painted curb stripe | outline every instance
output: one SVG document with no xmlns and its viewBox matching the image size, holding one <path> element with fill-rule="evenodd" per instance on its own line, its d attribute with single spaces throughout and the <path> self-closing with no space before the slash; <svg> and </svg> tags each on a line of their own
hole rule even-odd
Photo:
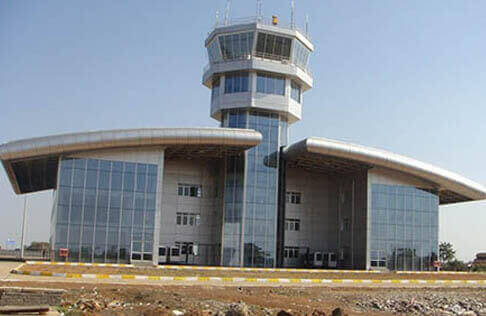
<svg viewBox="0 0 486 316">
<path fill-rule="evenodd" d="M 286 283 L 290 284 L 294 283 L 315 284 L 359 284 L 363 283 L 368 284 L 431 284 L 452 285 L 456 284 L 479 285 L 486 285 L 486 280 L 420 280 L 416 279 L 410 280 L 400 280 L 396 279 L 390 280 L 352 279 L 298 279 L 278 278 L 274 279 L 268 278 L 249 278 L 227 277 L 201 277 L 193 276 L 189 277 L 173 276 L 158 276 L 136 275 L 119 275 L 97 274 L 54 273 L 50 272 L 30 271 L 21 271 L 15 268 L 12 273 L 23 275 L 54 277 L 60 277 L 76 279 L 103 279 L 126 280 L 172 281 L 203 282 L 213 281 L 227 283 Z"/>
</svg>

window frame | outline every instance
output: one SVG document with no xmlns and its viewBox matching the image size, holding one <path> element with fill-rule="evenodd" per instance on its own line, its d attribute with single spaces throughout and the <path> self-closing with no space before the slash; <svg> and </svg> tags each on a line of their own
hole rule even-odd
<svg viewBox="0 0 486 316">
<path fill-rule="evenodd" d="M 285 221 L 285 230 L 288 231 L 299 232 L 301 227 L 301 223 L 300 219 L 292 218 L 286 218 Z"/>
</svg>

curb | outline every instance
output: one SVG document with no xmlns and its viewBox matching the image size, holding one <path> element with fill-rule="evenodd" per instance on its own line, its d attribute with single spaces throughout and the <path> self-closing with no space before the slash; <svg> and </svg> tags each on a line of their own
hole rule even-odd
<svg viewBox="0 0 486 316">
<path fill-rule="evenodd" d="M 395 271 L 395 273 L 400 274 L 485 274 L 486 272 L 476 272 L 458 271 Z"/>
<path fill-rule="evenodd" d="M 58 277 L 73 279 L 100 279 L 123 280 L 129 280 L 168 281 L 208 282 L 239 283 L 245 282 L 246 283 L 290 283 L 294 284 L 298 283 L 303 284 L 423 284 L 432 285 L 436 284 L 447 285 L 456 285 L 460 284 L 475 285 L 482 285 L 486 286 L 486 280 L 396 280 L 381 280 L 359 279 L 299 279 L 277 278 L 249 278 L 227 277 L 190 277 L 168 276 L 127 275 L 93 274 L 58 273 L 39 271 L 19 271 L 20 267 L 11 271 L 15 274 L 35 276 Z"/>
</svg>

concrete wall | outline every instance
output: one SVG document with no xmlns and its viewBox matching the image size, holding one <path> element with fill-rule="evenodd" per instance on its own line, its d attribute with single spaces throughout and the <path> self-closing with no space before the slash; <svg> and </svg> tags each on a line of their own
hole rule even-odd
<svg viewBox="0 0 486 316">
<path fill-rule="evenodd" d="M 164 180 L 162 196 L 161 222 L 159 246 L 174 246 L 176 242 L 196 242 L 199 247 L 199 256 L 189 257 L 189 263 L 208 265 L 214 265 L 219 264 L 220 252 L 222 219 L 223 213 L 223 192 L 224 188 L 223 175 L 223 161 L 219 160 L 166 160 L 164 166 Z M 202 185 L 202 198 L 178 196 L 178 183 Z M 200 226 L 184 226 L 176 225 L 177 212 L 201 214 Z"/>
<path fill-rule="evenodd" d="M 9 287 L 2 287 L 0 290 L 0 306 L 37 306 L 42 305 L 57 306 L 61 304 L 62 298 L 66 291 L 62 289 L 53 289 L 31 288 Z"/>
<path fill-rule="evenodd" d="M 293 218 L 300 219 L 300 231 L 285 231 L 285 246 L 290 247 L 300 247 L 299 252 L 304 254 L 307 247 L 311 253 L 317 251 L 336 251 L 338 244 L 338 211 L 337 207 L 338 197 L 338 187 L 335 179 L 326 175 L 295 168 L 289 168 L 287 171 L 287 191 L 296 192 L 300 192 L 302 196 L 301 204 L 296 204 L 286 203 L 286 218 Z M 284 266 L 296 266 L 303 264 L 302 260 L 290 259 L 284 259 Z"/>
<path fill-rule="evenodd" d="M 318 172 L 295 168 L 288 168 L 287 173 L 287 191 L 302 193 L 301 204 L 286 203 L 286 218 L 296 218 L 301 220 L 301 227 L 299 232 L 285 231 L 285 247 L 299 247 L 301 256 L 308 247 L 310 253 L 317 251 L 338 253 L 339 265 L 344 268 L 356 268 L 362 269 L 366 267 L 367 245 L 367 176 L 366 172 L 343 176 L 331 176 Z M 284 266 L 298 266 L 303 264 L 302 258 L 300 259 L 284 259 Z"/>
</svg>

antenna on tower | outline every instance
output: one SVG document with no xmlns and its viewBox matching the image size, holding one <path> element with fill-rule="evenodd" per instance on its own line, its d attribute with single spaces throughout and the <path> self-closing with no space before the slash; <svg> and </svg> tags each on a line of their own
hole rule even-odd
<svg viewBox="0 0 486 316">
<path fill-rule="evenodd" d="M 291 29 L 294 29 L 295 27 L 295 23 L 294 19 L 295 15 L 295 1 L 293 0 L 291 0 Z"/>
<path fill-rule="evenodd" d="M 225 13 L 225 22 L 224 20 L 225 25 L 228 25 L 229 23 L 229 18 L 231 6 L 231 0 L 227 0 L 227 3 Z"/>
<path fill-rule="evenodd" d="M 216 28 L 219 24 L 219 10 L 216 10 L 216 19 L 215 26 Z"/>
<path fill-rule="evenodd" d="M 263 0 L 257 0 L 257 21 L 261 21 L 262 17 L 262 12 Z"/>
<path fill-rule="evenodd" d="M 310 29 L 309 15 L 306 15 L 306 35 L 309 36 L 309 27 Z"/>
</svg>

